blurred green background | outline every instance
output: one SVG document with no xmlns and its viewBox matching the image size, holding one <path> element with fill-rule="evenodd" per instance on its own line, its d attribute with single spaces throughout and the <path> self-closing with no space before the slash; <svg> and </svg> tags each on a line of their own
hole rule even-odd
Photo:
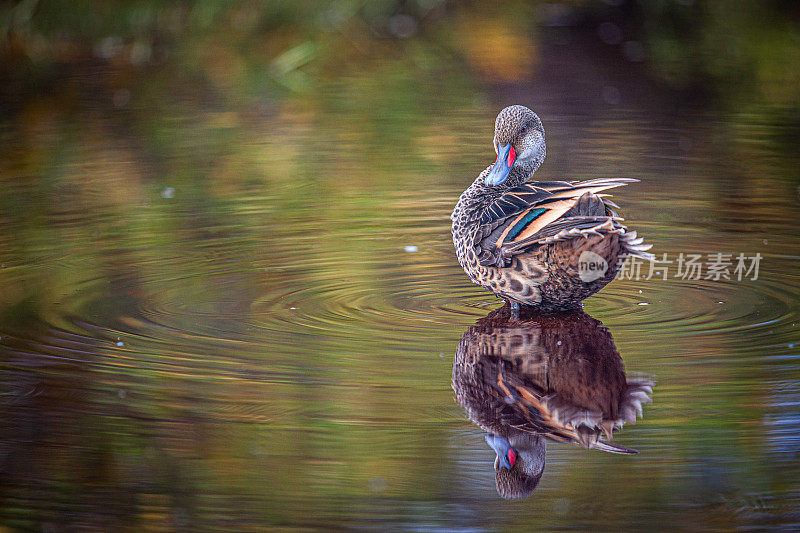
<svg viewBox="0 0 800 533">
<path fill-rule="evenodd" d="M 662 1 L 460 2 L 437 0 L 199 2 L 23 0 L 0 5 L 0 525 L 9 530 L 262 530 L 267 527 L 503 530 L 516 528 L 569 529 L 719 530 L 797 526 L 800 505 L 798 352 L 799 288 L 800 7 L 792 1 Z M 759 279 L 745 283 L 705 280 L 615 281 L 585 308 L 609 327 L 628 369 L 657 376 L 658 386 L 643 420 L 617 437 L 641 455 L 619 458 L 551 443 L 545 477 L 531 500 L 502 502 L 494 491 L 491 452 L 454 402 L 450 379 L 453 351 L 466 328 L 502 302 L 469 283 L 453 258 L 448 216 L 459 194 L 492 159 L 493 118 L 504 105 L 527 104 L 540 114 L 548 134 L 548 158 L 539 174 L 550 180 L 616 175 L 643 179 L 617 194 L 623 213 L 660 254 L 728 252 L 764 255 Z"/>
</svg>

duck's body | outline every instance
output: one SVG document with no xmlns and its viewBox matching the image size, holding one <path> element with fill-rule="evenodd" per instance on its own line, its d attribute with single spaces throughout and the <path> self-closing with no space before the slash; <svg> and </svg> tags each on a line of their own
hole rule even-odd
<svg viewBox="0 0 800 533">
<path fill-rule="evenodd" d="M 461 196 L 451 216 L 453 238 L 458 260 L 472 281 L 486 288 L 516 306 L 520 304 L 548 309 L 572 309 L 614 279 L 626 256 L 635 255 L 649 259 L 648 248 L 634 232 L 628 232 L 602 191 L 628 184 L 637 180 L 621 178 L 603 178 L 580 182 L 550 181 L 528 181 L 545 156 L 544 132 L 538 117 L 524 106 L 512 106 L 500 112 L 496 124 L 495 143 L 498 159 L 494 165 L 486 169 Z"/>
</svg>

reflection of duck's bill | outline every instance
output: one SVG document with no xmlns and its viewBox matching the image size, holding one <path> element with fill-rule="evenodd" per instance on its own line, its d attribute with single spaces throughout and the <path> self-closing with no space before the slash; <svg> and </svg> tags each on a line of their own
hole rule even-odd
<svg viewBox="0 0 800 533">
<path fill-rule="evenodd" d="M 495 463 L 495 468 L 497 469 L 504 468 L 508 470 L 512 469 L 516 461 L 517 452 L 513 448 L 506 437 L 491 434 L 487 434 L 484 439 L 495 452 L 497 456 Z"/>
</svg>

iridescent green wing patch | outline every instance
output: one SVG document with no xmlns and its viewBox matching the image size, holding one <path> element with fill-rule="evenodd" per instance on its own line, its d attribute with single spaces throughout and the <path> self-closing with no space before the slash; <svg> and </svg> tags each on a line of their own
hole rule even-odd
<svg viewBox="0 0 800 533">
<path fill-rule="evenodd" d="M 546 211 L 548 210 L 544 208 L 532 208 L 526 215 L 510 228 L 505 238 L 506 241 L 512 240 L 531 222 Z"/>
</svg>

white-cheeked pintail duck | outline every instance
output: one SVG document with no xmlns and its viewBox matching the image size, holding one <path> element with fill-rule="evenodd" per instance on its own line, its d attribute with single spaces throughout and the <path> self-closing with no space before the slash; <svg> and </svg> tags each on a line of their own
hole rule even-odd
<svg viewBox="0 0 800 533">
<path fill-rule="evenodd" d="M 497 157 L 494 164 L 486 168 L 461 196 L 451 216 L 453 240 L 459 262 L 471 280 L 506 300 L 515 312 L 522 305 L 554 310 L 574 308 L 614 279 L 625 259 L 630 255 L 652 260 L 649 248 L 635 232 L 627 230 L 605 191 L 639 181 L 631 178 L 599 178 L 586 181 L 530 181 L 532 175 L 542 163 L 546 155 L 545 134 L 540 118 L 527 107 L 515 105 L 503 109 L 497 117 L 493 142 Z"/>
</svg>

